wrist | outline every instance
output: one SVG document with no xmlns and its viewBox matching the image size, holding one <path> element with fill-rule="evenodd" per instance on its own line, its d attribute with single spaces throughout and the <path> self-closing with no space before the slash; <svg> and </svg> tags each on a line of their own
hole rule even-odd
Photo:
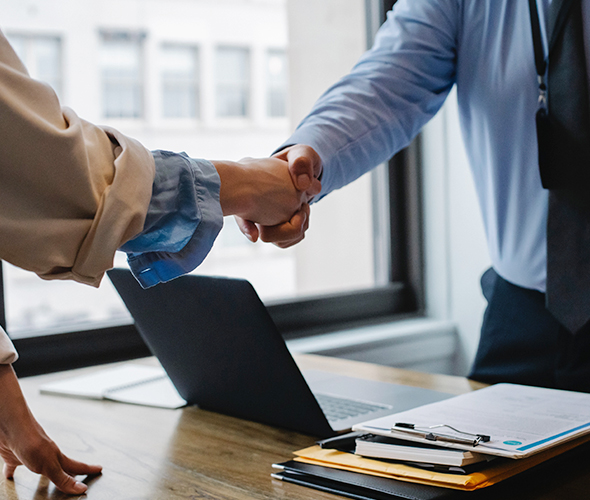
<svg viewBox="0 0 590 500">
<path fill-rule="evenodd" d="M 33 418 L 20 387 L 16 375 L 11 365 L 3 364 L 0 367 L 0 432 L 5 438 L 12 439 L 17 438 L 20 433 L 20 429 L 27 426 Z"/>
<path fill-rule="evenodd" d="M 222 210 L 224 216 L 234 215 L 241 216 L 248 213 L 252 205 L 252 190 L 249 183 L 249 177 L 246 172 L 246 167 L 237 162 L 227 161 L 210 161 L 215 167 L 220 178 L 220 202 Z"/>
</svg>

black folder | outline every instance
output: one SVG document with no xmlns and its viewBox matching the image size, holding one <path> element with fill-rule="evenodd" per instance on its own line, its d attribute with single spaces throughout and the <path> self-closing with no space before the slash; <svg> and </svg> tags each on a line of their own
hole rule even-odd
<svg viewBox="0 0 590 500">
<path fill-rule="evenodd" d="M 272 465 L 281 472 L 273 474 L 273 478 L 344 496 L 358 500 L 390 500 L 395 499 L 418 500 L 448 500 L 463 499 L 470 493 L 460 491 L 402 481 L 315 465 L 292 461 Z"/>
</svg>

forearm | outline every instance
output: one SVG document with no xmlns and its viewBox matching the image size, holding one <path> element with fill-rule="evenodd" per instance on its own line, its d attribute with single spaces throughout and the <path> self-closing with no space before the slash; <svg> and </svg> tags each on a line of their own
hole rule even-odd
<svg viewBox="0 0 590 500">
<path fill-rule="evenodd" d="M 32 415 L 30 411 L 20 388 L 15 372 L 10 364 L 2 364 L 0 367 L 0 442 L 13 441 L 18 439 L 21 430 L 31 423 Z"/>
<path fill-rule="evenodd" d="M 352 181 L 406 146 L 422 127 L 441 107 L 455 80 L 457 3 L 453 0 L 442 0 L 438 2 L 427 0 L 400 0 L 380 30 L 373 48 L 362 57 L 352 71 L 324 93 L 285 144 L 304 144 L 312 147 L 320 156 L 323 167 L 321 196 Z"/>
<path fill-rule="evenodd" d="M 220 177 L 221 184 L 220 189 L 220 203 L 224 216 L 239 215 L 248 211 L 252 208 L 254 196 L 251 185 L 246 182 L 243 182 L 246 175 L 246 168 L 237 162 L 213 160 L 212 163 L 215 167 Z"/>
</svg>

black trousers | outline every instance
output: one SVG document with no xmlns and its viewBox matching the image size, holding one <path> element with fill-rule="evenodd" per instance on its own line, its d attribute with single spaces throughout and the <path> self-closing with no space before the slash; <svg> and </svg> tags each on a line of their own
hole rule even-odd
<svg viewBox="0 0 590 500">
<path fill-rule="evenodd" d="M 490 383 L 507 382 L 586 392 L 590 392 L 590 323 L 574 336 L 545 309 L 545 295 L 537 291 L 520 287 L 510 283 L 499 276 L 493 269 L 488 269 L 481 278 L 482 291 L 489 304 L 484 315 L 480 341 L 474 363 L 469 377 L 475 380 Z"/>
</svg>

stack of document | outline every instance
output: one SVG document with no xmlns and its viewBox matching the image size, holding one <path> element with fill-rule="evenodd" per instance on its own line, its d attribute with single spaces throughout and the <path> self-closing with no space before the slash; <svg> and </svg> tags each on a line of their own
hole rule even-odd
<svg viewBox="0 0 590 500">
<path fill-rule="evenodd" d="M 460 467 L 485 461 L 490 456 L 468 450 L 461 450 L 445 448 L 425 443 L 410 442 L 400 439 L 392 438 L 370 434 L 365 434 L 356 439 L 354 453 L 360 456 L 419 463 Z"/>
<path fill-rule="evenodd" d="M 499 384 L 442 401 L 356 425 L 354 430 L 411 441 L 435 443 L 440 446 L 517 459 L 525 458 L 590 433 L 590 394 L 511 384 Z M 488 438 L 477 441 L 478 436 Z"/>
<path fill-rule="evenodd" d="M 481 390 L 360 424 L 353 428 L 357 432 L 356 447 L 350 452 L 316 446 L 297 451 L 293 460 L 274 465 L 280 472 L 273 474 L 275 478 L 359 498 L 385 498 L 382 492 L 399 497 L 431 500 L 453 498 L 457 490 L 472 491 L 491 486 L 544 462 L 590 440 L 590 394 L 509 384 L 499 384 Z M 471 464 L 462 463 L 463 473 L 433 467 L 438 456 L 440 464 L 450 460 L 476 460 Z M 419 462 L 433 465 L 430 469 Z"/>
</svg>

